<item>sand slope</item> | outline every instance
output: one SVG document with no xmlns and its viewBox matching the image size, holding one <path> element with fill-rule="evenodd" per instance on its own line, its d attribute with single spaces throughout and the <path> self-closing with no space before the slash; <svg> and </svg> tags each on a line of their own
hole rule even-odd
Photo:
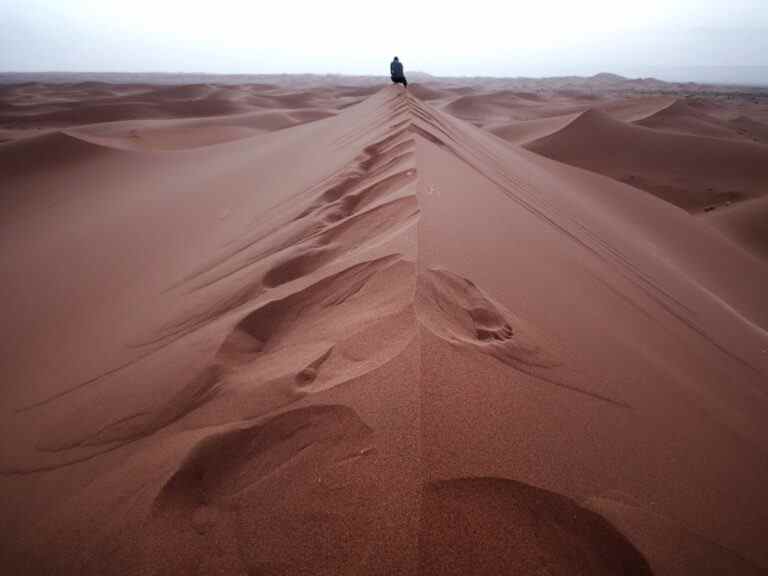
<svg viewBox="0 0 768 576">
<path fill-rule="evenodd" d="M 522 145 L 555 133 L 569 124 L 581 113 L 597 105 L 600 110 L 617 119 L 630 122 L 642 119 L 653 115 L 670 104 L 673 98 L 664 96 L 651 96 L 627 98 L 608 98 L 601 102 L 600 99 L 583 99 L 568 100 L 565 104 L 561 103 L 559 108 L 551 109 L 552 99 L 540 94 L 536 101 L 538 105 L 535 109 L 528 106 L 520 114 L 525 120 L 505 120 L 490 122 L 481 122 L 482 127 L 510 143 Z M 506 104 L 514 104 L 508 100 Z"/>
<path fill-rule="evenodd" d="M 427 486 L 423 499 L 422 520 L 426 528 L 420 542 L 421 557 L 420 574 L 497 574 L 501 573 L 596 574 L 652 574 L 647 563 L 629 543 L 604 519 L 561 496 L 508 480 L 493 478 L 469 478 L 436 482 Z"/>
<path fill-rule="evenodd" d="M 768 198 L 759 198 L 754 200 L 736 204 L 702 215 L 703 220 L 715 227 L 727 236 L 762 258 L 768 257 L 768 204 Z"/>
<path fill-rule="evenodd" d="M 725 138 L 740 138 L 744 136 L 727 123 L 709 115 L 689 105 L 683 100 L 677 100 L 673 104 L 646 118 L 639 120 L 637 124 L 643 126 L 660 130 L 703 136 Z"/>
<path fill-rule="evenodd" d="M 558 132 L 527 144 L 527 148 L 545 156 L 606 175 L 656 195 L 686 210 L 693 211 L 764 194 L 768 180 L 768 147 L 754 143 L 663 132 L 621 122 L 597 110 L 589 110 Z"/>
<path fill-rule="evenodd" d="M 702 564 L 694 552 L 679 560 L 676 542 L 653 534 L 693 534 L 718 546 L 708 552 L 714 565 L 767 569 L 768 508 L 759 496 L 768 480 L 765 382 L 768 371 L 768 266 L 706 223 L 638 189 L 518 148 L 395 87 L 387 87 L 325 119 L 214 145 L 169 151 L 105 145 L 66 131 L 0 145 L 0 168 L 5 178 L 0 246 L 7 273 L 2 314 L 13 332 L 0 351 L 5 383 L 0 389 L 0 483 L 4 537 L 0 554 L 9 572 L 32 574 L 133 573 L 366 574 L 499 573 L 698 574 Z M 587 112 L 554 136 L 554 142 L 578 136 L 585 125 L 606 145 L 614 133 L 700 141 L 706 153 L 765 154 L 759 145 L 664 134 Z M 619 490 L 632 506 L 601 505 Z M 758 182 L 763 173 L 751 164 L 745 182 Z M 165 94 L 168 99 L 191 97 L 185 89 Z M 303 109 L 308 96 L 289 99 Z"/>
<path fill-rule="evenodd" d="M 371 93 L 370 89 L 339 87 L 332 89 L 298 90 L 264 84 L 230 86 L 209 84 L 170 86 L 136 85 L 115 85 L 97 82 L 56 85 L 38 84 L 0 87 L 0 123 L 5 129 L 5 140 L 12 140 L 42 131 L 75 129 L 77 134 L 105 145 L 128 149 L 151 149 L 170 150 L 199 147 L 249 137 L 260 133 L 278 130 L 335 115 L 337 109 L 353 104 Z"/>
</svg>

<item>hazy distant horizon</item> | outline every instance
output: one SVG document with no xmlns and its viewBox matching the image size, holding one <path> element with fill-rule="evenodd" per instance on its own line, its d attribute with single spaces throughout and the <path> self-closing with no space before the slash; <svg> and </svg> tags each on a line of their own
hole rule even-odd
<svg viewBox="0 0 768 576">
<path fill-rule="evenodd" d="M 629 77 L 654 76 L 664 80 L 768 84 L 768 43 L 768 3 L 763 0 L 647 0 L 637 8 L 610 0 L 554 0 L 544 3 L 491 0 L 478 0 L 459 11 L 442 2 L 391 0 L 376 9 L 350 0 L 258 4 L 241 0 L 219 0 L 215 5 L 190 3 L 180 0 L 134 0 L 130 5 L 74 0 L 64 3 L 52 0 L 0 0 L 0 71 L 45 72 L 162 72 L 204 74 L 326 74 L 371 75 L 387 74 L 390 58 L 399 54 L 407 71 L 419 70 L 438 76 L 520 77 L 589 76 L 605 71 Z"/>
<path fill-rule="evenodd" d="M 425 74 L 438 80 L 445 79 L 479 78 L 516 79 L 544 79 L 570 76 L 587 78 L 600 74 L 616 74 L 629 79 L 652 78 L 668 82 L 763 87 L 768 86 L 768 66 L 702 66 L 683 68 L 654 68 L 634 73 L 620 73 L 609 70 L 603 70 L 587 75 L 576 74 L 531 76 L 503 76 L 467 75 L 444 76 L 431 74 L 427 71 L 411 71 L 418 83 L 420 76 Z M 0 83 L 10 83 L 34 81 L 68 81 L 70 76 L 75 76 L 80 81 L 91 79 L 109 81 L 122 77 L 147 76 L 160 83 L 172 83 L 180 77 L 191 81 L 222 78 L 222 80 L 253 77 L 286 76 L 334 76 L 354 78 L 374 78 L 381 77 L 382 82 L 388 81 L 386 74 L 356 74 L 307 72 L 273 73 L 243 72 L 244 73 L 164 71 L 160 70 L 132 71 L 60 70 L 0 70 Z"/>
</svg>

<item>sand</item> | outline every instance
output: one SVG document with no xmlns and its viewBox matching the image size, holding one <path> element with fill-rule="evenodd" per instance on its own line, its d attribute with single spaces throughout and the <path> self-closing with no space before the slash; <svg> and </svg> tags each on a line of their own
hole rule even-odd
<svg viewBox="0 0 768 576">
<path fill-rule="evenodd" d="M 0 256 L 4 266 L 0 404 L 0 567 L 9 574 L 760 574 L 768 571 L 768 419 L 768 268 L 764 230 L 768 148 L 761 140 L 762 106 L 749 98 L 637 91 L 660 85 L 603 74 L 588 80 L 526 81 L 436 80 L 409 87 L 284 79 L 258 84 L 29 83 L 0 87 Z"/>
<path fill-rule="evenodd" d="M 606 175 L 651 193 L 690 212 L 695 212 L 713 208 L 736 201 L 760 196 L 766 193 L 765 183 L 768 179 L 768 146 L 754 142 L 675 132 L 650 129 L 640 125 L 620 121 L 597 109 L 592 109 L 583 113 L 560 130 L 526 144 L 527 148 L 548 157 Z M 658 113 L 639 123 L 654 125 L 661 120 Z M 585 147 L 578 144 L 587 141 L 591 144 Z"/>
</svg>

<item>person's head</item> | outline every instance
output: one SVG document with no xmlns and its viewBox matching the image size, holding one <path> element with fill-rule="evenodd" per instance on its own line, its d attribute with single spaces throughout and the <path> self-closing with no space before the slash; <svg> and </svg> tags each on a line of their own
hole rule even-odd
<svg viewBox="0 0 768 576">
<path fill-rule="evenodd" d="M 399 61 L 399 59 L 396 55 L 394 58 L 394 61 Z"/>
</svg>

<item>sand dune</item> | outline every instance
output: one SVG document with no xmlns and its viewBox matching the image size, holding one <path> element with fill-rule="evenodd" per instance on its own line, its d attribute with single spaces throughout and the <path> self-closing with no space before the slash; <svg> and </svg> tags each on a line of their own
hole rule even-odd
<svg viewBox="0 0 768 576">
<path fill-rule="evenodd" d="M 697 574 L 707 571 L 754 574 L 768 569 L 766 504 L 760 496 L 768 479 L 765 382 L 768 371 L 768 271 L 758 236 L 763 197 L 693 216 L 668 201 L 696 210 L 721 199 L 759 196 L 765 185 L 766 146 L 746 141 L 681 134 L 629 124 L 669 105 L 669 96 L 620 98 L 612 91 L 595 95 L 606 111 L 582 112 L 588 85 L 620 86 L 625 80 L 607 74 L 584 83 L 561 80 L 541 91 L 520 86 L 426 85 L 408 93 L 399 86 L 320 86 L 301 91 L 292 85 L 139 87 L 85 84 L 61 86 L 77 122 L 88 98 L 142 98 L 163 116 L 55 128 L 47 115 L 55 88 L 35 84 L 4 89 L 4 118 L 16 123 L 25 95 L 36 94 L 27 117 L 1 146 L 0 253 L 5 269 L 3 316 L 9 335 L 0 351 L 5 383 L 0 388 L 0 514 L 5 530 L 0 549 L 4 570 L 27 574 L 498 574 Z M 636 174 L 667 202 L 614 179 Z M 530 108 L 532 125 L 512 129 L 510 115 Z M 469 114 L 513 145 L 448 111 Z M 224 101 L 236 112 L 208 117 Z M 576 116 L 546 115 L 569 107 Z"/>
<path fill-rule="evenodd" d="M 577 90 L 559 89 L 529 92 L 506 88 L 501 88 L 493 90 L 474 91 L 440 102 L 440 107 L 453 115 L 488 129 L 499 126 L 505 123 L 510 126 L 515 123 L 539 121 L 572 115 L 594 108 L 602 110 L 614 117 L 627 121 L 635 121 L 653 114 L 671 104 L 675 98 L 668 96 L 633 95 L 617 97 L 611 93 L 595 92 L 584 92 Z"/>
<path fill-rule="evenodd" d="M 94 134 L 101 138 L 100 143 L 117 147 L 168 150 L 199 147 L 249 137 L 262 132 L 278 130 L 334 115 L 338 109 L 356 102 L 370 94 L 370 89 L 349 88 L 334 90 L 297 91 L 267 84 L 255 84 L 244 86 L 224 86 L 205 84 L 174 86 L 130 85 L 124 86 L 93 82 L 84 82 L 55 87 L 35 84 L 0 89 L 0 124 L 8 128 L 6 141 L 27 136 L 30 131 L 75 128 L 82 134 Z"/>
<path fill-rule="evenodd" d="M 486 124 L 484 128 L 503 139 L 513 144 L 524 145 L 559 131 L 575 120 L 581 111 L 557 116 L 549 116 L 527 120 Z M 600 110 L 617 119 L 630 122 L 648 117 L 658 112 L 659 108 L 664 108 L 669 102 L 669 97 L 645 97 L 637 98 L 612 100 L 602 104 Z M 584 107 L 584 111 L 588 108 Z"/>
<path fill-rule="evenodd" d="M 335 111 L 320 109 L 300 109 L 296 110 L 271 110 L 203 119 L 175 120 L 151 120 L 110 122 L 69 129 L 68 133 L 97 144 L 125 149 L 174 150 L 195 148 L 248 138 L 267 132 L 280 130 L 307 122 L 315 121 L 335 115 Z"/>
<path fill-rule="evenodd" d="M 50 187 L 45 183 L 78 166 L 86 166 L 110 155 L 109 149 L 86 141 L 62 131 L 53 131 L 37 136 L 15 140 L 0 145 L 0 169 L 7 184 L 0 199 L 3 209 L 0 220 L 3 224 L 15 222 L 29 214 L 49 208 L 66 199 L 66 193 L 56 186 Z"/>
<path fill-rule="evenodd" d="M 768 147 L 753 143 L 662 132 L 624 123 L 596 110 L 591 110 L 584 113 L 560 131 L 528 144 L 527 148 L 548 157 L 606 175 L 656 195 L 686 210 L 693 211 L 764 194 L 768 180 Z"/>
<path fill-rule="evenodd" d="M 517 92 L 509 90 L 497 90 L 484 94 L 471 94 L 463 95 L 453 101 L 445 107 L 446 110 L 460 117 L 472 114 L 479 116 L 481 115 L 488 116 L 496 109 L 503 110 L 527 104 L 532 104 L 541 101 L 533 94 L 525 93 L 521 94 Z"/>
<path fill-rule="evenodd" d="M 571 94 L 559 94 L 564 98 L 545 98 L 535 94 L 502 89 L 478 94 L 471 93 L 459 96 L 444 105 L 443 109 L 453 115 L 476 124 L 481 125 L 496 121 L 513 119 L 520 120 L 527 120 L 543 117 L 564 115 L 583 109 L 584 105 L 580 98 Z"/>
<path fill-rule="evenodd" d="M 108 123 L 68 130 L 67 133 L 85 141 L 104 146 L 128 150 L 175 150 L 196 148 L 255 136 L 265 131 L 244 126 L 234 126 L 223 124 L 213 124 L 197 121 L 170 121 L 161 120 L 156 122 L 143 121 L 122 123 Z M 266 122 L 278 129 L 294 124 L 285 119 L 274 123 Z"/>
<path fill-rule="evenodd" d="M 742 134 L 726 123 L 695 109 L 682 100 L 677 100 L 671 105 L 652 115 L 637 122 L 639 125 L 660 130 L 704 136 L 726 138 L 743 138 Z"/>
<path fill-rule="evenodd" d="M 557 132 L 566 126 L 581 113 L 595 107 L 615 118 L 625 121 L 637 121 L 652 115 L 669 105 L 674 99 L 668 96 L 606 97 L 595 96 L 586 98 L 582 92 L 557 91 L 553 94 L 525 92 L 510 90 L 501 90 L 479 95 L 466 95 L 443 103 L 443 107 L 452 114 L 478 125 L 513 144 L 523 145 Z"/>
<path fill-rule="evenodd" d="M 576 118 L 577 114 L 569 114 L 561 116 L 556 116 L 532 120 L 508 122 L 503 122 L 486 127 L 490 132 L 503 139 L 514 144 L 522 145 L 539 139 L 559 131 Z"/>
<path fill-rule="evenodd" d="M 410 92 L 418 98 L 425 101 L 436 100 L 450 95 L 450 93 L 448 92 L 428 85 L 416 83 L 409 86 Z"/>
<path fill-rule="evenodd" d="M 761 143 L 768 144 L 768 124 L 750 118 L 745 116 L 740 116 L 730 121 L 730 125 L 745 136 L 747 136 L 753 140 Z"/>
<path fill-rule="evenodd" d="M 726 235 L 757 255 L 763 258 L 768 258 L 768 228 L 765 221 L 768 217 L 768 198 L 759 198 L 727 207 L 702 215 L 703 219 Z"/>
</svg>

